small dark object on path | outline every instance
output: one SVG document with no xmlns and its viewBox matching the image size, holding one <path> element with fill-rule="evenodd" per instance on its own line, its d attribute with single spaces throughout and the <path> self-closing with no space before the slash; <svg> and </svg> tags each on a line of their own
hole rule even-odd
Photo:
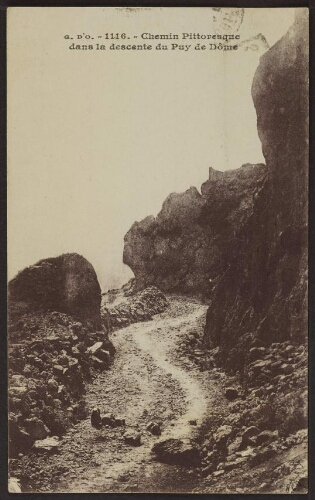
<svg viewBox="0 0 315 500">
<path fill-rule="evenodd" d="M 102 420 L 100 414 L 100 410 L 99 408 L 95 408 L 92 410 L 91 417 L 91 425 L 95 428 L 99 430 L 102 426 Z"/>
</svg>

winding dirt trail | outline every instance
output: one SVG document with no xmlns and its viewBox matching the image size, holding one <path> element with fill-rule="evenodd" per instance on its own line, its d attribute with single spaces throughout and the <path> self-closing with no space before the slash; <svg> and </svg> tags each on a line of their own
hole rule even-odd
<svg viewBox="0 0 315 500">
<path fill-rule="evenodd" d="M 205 416 L 207 408 L 207 401 L 204 390 L 198 380 L 181 367 L 175 366 L 169 359 L 170 345 L 177 339 L 173 337 L 168 345 L 166 341 L 162 342 L 160 337 L 154 336 L 156 328 L 156 324 L 135 331 L 133 337 L 142 351 L 150 354 L 157 367 L 162 369 L 166 374 L 171 376 L 174 381 L 178 382 L 186 403 L 186 410 L 184 414 L 176 420 L 176 427 L 169 427 L 163 434 L 163 438 L 190 438 L 193 433 L 193 428 L 188 421 L 195 420 L 201 422 Z M 172 320 L 166 319 L 161 319 L 157 322 L 162 329 L 170 328 L 184 335 L 191 326 L 198 322 L 199 319 L 204 316 L 204 311 L 201 306 L 199 310 L 195 311 L 190 315 L 180 319 L 176 318 Z"/>
<path fill-rule="evenodd" d="M 180 352 L 179 347 L 185 337 L 193 332 L 200 334 L 203 327 L 206 306 L 188 299 L 172 297 L 167 311 L 155 316 L 151 322 L 133 324 L 113 333 L 112 340 L 116 348 L 115 360 L 109 371 L 103 373 L 87 387 L 86 400 L 89 410 L 98 405 L 103 413 L 111 412 L 126 419 L 126 428 L 140 432 L 142 445 L 138 448 L 126 445 L 123 438 L 124 428 L 95 430 L 91 427 L 89 418 L 79 423 L 63 438 L 59 454 L 49 458 L 49 466 L 58 472 L 58 480 L 50 491 L 61 492 L 175 492 L 192 491 L 198 481 L 193 469 L 157 463 L 151 453 L 152 445 L 159 439 L 174 437 L 183 439 L 196 437 L 200 431 L 200 426 L 207 415 L 207 410 L 214 405 L 223 404 L 222 390 L 224 374 L 214 379 L 208 372 L 202 372 Z M 146 429 L 150 421 L 162 422 L 162 434 L 160 438 L 151 435 Z M 189 420 L 197 420 L 197 426 L 189 424 Z"/>
</svg>

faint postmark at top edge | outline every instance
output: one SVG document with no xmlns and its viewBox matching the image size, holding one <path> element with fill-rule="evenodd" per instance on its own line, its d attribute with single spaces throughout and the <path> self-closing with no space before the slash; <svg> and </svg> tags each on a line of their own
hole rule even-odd
<svg viewBox="0 0 315 500">
<path fill-rule="evenodd" d="M 244 15 L 244 8 L 217 8 L 212 8 L 213 12 L 213 20 L 214 32 L 217 34 L 232 34 L 236 33 L 239 29 L 243 21 Z"/>
<path fill-rule="evenodd" d="M 261 34 L 261 33 L 249 39 L 245 40 L 239 44 L 239 49 L 246 51 L 263 52 L 267 51 L 270 47 L 265 37 L 265 36 Z"/>
</svg>

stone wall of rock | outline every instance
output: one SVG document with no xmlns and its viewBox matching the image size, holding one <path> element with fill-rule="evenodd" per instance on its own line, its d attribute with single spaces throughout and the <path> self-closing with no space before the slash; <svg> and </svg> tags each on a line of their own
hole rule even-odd
<svg viewBox="0 0 315 500">
<path fill-rule="evenodd" d="M 205 331 L 205 345 L 220 346 L 223 361 L 233 367 L 242 366 L 244 353 L 255 345 L 255 338 L 266 343 L 289 340 L 304 341 L 307 335 L 307 259 L 308 183 L 308 30 L 306 10 L 300 10 L 294 24 L 284 37 L 262 56 L 252 84 L 252 93 L 257 115 L 258 130 L 266 160 L 267 176 L 263 184 L 256 193 L 251 215 L 245 223 L 239 227 L 234 244 L 230 246 L 229 267 L 225 275 L 212 292 Z"/>
<path fill-rule="evenodd" d="M 201 186 L 201 193 L 193 187 L 180 194 L 173 193 L 164 201 L 162 209 L 156 218 L 150 216 L 139 222 L 135 222 L 125 237 L 123 260 L 131 268 L 135 275 L 135 289 L 139 290 L 151 285 L 159 287 L 162 291 L 207 296 L 212 287 L 212 282 L 219 279 L 226 270 L 230 259 L 230 245 L 234 245 L 235 235 L 251 216 L 255 198 L 265 178 L 265 166 L 261 164 L 255 165 L 247 164 L 236 170 L 220 172 L 210 168 L 208 181 Z"/>
<path fill-rule="evenodd" d="M 100 328 L 101 324 L 100 312 L 101 296 L 101 289 L 93 267 L 83 256 L 73 253 L 69 253 L 53 258 L 44 259 L 18 273 L 16 277 L 9 282 L 9 310 L 12 315 L 18 315 L 22 312 L 33 311 L 56 311 L 68 314 L 94 328 Z"/>
</svg>

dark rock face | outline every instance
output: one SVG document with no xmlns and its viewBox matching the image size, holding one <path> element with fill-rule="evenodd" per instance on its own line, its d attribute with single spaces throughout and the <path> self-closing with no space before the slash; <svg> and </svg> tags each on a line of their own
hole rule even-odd
<svg viewBox="0 0 315 500">
<path fill-rule="evenodd" d="M 238 228 L 234 245 L 229 249 L 229 270 L 212 293 L 205 331 L 205 344 L 220 345 L 222 356 L 232 367 L 244 365 L 244 353 L 252 347 L 258 347 L 274 341 L 283 341 L 287 339 L 304 340 L 307 334 L 307 219 L 308 197 L 308 78 L 308 27 L 306 15 L 302 10 L 289 32 L 262 57 L 253 81 L 252 92 L 255 107 L 257 112 L 258 130 L 267 164 L 268 173 L 263 185 L 257 189 L 251 215 L 245 223 Z M 256 338 L 247 332 L 257 332 Z"/>
<path fill-rule="evenodd" d="M 230 244 L 234 241 L 236 232 L 244 225 L 252 214 L 254 198 L 265 177 L 265 166 L 261 164 L 255 165 L 246 164 L 237 170 L 222 172 L 209 168 L 209 180 L 202 185 L 200 194 L 196 188 L 192 187 L 184 193 L 169 195 L 157 217 L 150 216 L 139 222 L 135 222 L 125 237 L 124 261 L 133 271 L 136 279 L 135 290 L 154 284 L 164 291 L 203 295 L 207 295 L 215 282 L 226 271 L 229 261 Z"/>
<path fill-rule="evenodd" d="M 101 324 L 100 312 L 101 296 L 101 291 L 96 274 L 93 267 L 84 257 L 74 254 L 64 254 L 55 258 L 44 259 L 20 272 L 9 284 L 9 305 L 14 315 L 14 305 L 19 303 L 19 309 L 25 312 L 38 310 L 43 311 L 56 311 L 66 313 L 83 322 L 89 321 L 92 327 L 99 328 Z"/>
</svg>

